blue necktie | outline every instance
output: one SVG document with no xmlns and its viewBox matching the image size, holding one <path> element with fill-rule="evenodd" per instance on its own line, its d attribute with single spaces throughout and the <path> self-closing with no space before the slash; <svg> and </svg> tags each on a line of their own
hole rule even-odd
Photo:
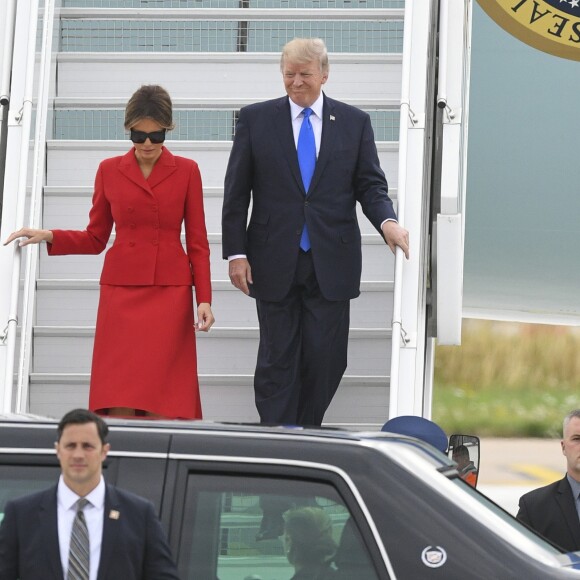
<svg viewBox="0 0 580 580">
<path fill-rule="evenodd" d="M 305 190 L 307 194 L 314 171 L 316 162 L 316 148 L 313 128 L 310 120 L 310 116 L 313 111 L 309 108 L 305 108 L 303 111 L 304 118 L 299 132 L 297 148 L 298 159 L 302 178 Z M 305 223 L 302 233 L 300 243 L 300 248 L 304 251 L 309 251 L 311 246 L 308 231 Z"/>
</svg>

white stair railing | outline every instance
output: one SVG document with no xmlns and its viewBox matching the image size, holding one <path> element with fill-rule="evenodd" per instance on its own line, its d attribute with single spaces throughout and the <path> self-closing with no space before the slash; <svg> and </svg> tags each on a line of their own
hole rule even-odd
<svg viewBox="0 0 580 580">
<path fill-rule="evenodd" d="M 399 223 L 404 226 L 404 220 L 406 192 L 407 157 L 407 144 L 408 124 L 413 121 L 413 113 L 410 107 L 409 98 L 410 72 L 411 65 L 410 61 L 411 53 L 410 46 L 412 35 L 413 3 L 408 1 L 405 4 L 405 20 L 403 44 L 402 80 L 401 90 L 399 146 L 397 198 L 397 210 Z M 404 345 L 404 330 L 402 322 L 403 265 L 405 257 L 402 250 L 397 247 L 395 257 L 393 310 L 391 351 L 391 363 L 389 397 L 389 418 L 399 416 L 399 381 L 400 351 Z"/>
<path fill-rule="evenodd" d="M 25 67 L 21 106 L 9 121 L 9 134 L 8 145 L 12 144 L 10 126 L 18 129 L 14 145 L 16 146 L 19 137 L 19 150 L 17 162 L 17 172 L 13 172 L 7 167 L 5 182 L 5 194 L 16 198 L 15 221 L 16 230 L 24 224 L 29 156 L 33 106 L 33 91 L 36 61 L 36 44 L 39 13 L 38 0 L 19 1 L 17 19 L 27 18 L 28 24 L 26 53 L 22 56 L 15 48 L 11 72 L 23 62 Z M 25 281 L 20 365 L 15 407 L 13 384 L 18 316 L 20 280 L 22 264 L 22 251 L 16 241 L 13 246 L 10 294 L 8 317 L 3 339 L 6 348 L 2 400 L 2 412 L 26 411 L 27 393 L 22 392 L 22 374 L 27 375 L 24 382 L 28 382 L 28 362 L 31 346 L 35 277 L 38 248 L 31 249 L 28 254 Z M 38 226 L 40 219 L 39 209 L 44 173 L 46 118 L 52 39 L 52 25 L 54 18 L 54 0 L 46 0 L 44 8 L 44 20 L 42 50 L 40 56 L 40 74 L 32 174 L 31 215 L 30 227 Z M 13 43 L 16 48 L 19 37 L 15 34 Z M 12 101 L 11 112 L 15 108 Z"/>
<path fill-rule="evenodd" d="M 42 43 L 36 105 L 36 121 L 33 156 L 32 161 L 32 176 L 29 221 L 29 227 L 36 228 L 41 227 L 42 201 L 42 193 L 45 179 L 46 151 L 46 136 L 48 112 L 48 103 L 50 88 L 50 70 L 51 72 L 55 0 L 45 0 L 44 10 Z M 20 413 L 29 412 L 29 380 L 31 364 L 33 333 L 33 323 L 35 318 L 36 288 L 39 254 L 39 245 L 33 245 L 29 247 L 24 274 L 24 283 L 20 353 L 18 368 L 18 376 L 16 390 L 16 411 Z"/>
</svg>

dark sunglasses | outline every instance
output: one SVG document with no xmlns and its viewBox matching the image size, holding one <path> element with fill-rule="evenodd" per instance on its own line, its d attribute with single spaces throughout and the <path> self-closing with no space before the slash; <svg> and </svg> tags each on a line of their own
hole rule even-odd
<svg viewBox="0 0 580 580">
<path fill-rule="evenodd" d="M 166 133 L 166 129 L 163 129 L 156 131 L 148 133 L 141 131 L 131 129 L 130 134 L 130 139 L 133 143 L 142 144 L 149 138 L 150 142 L 153 144 L 159 144 L 165 142 Z"/>
</svg>

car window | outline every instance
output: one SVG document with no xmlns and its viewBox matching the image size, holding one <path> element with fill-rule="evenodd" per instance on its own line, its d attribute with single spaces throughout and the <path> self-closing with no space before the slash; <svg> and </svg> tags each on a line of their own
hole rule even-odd
<svg viewBox="0 0 580 580">
<path fill-rule="evenodd" d="M 6 502 L 15 498 L 46 489 L 51 486 L 56 484 L 59 476 L 60 470 L 58 466 L 51 465 L 37 466 L 6 464 L 0 465 L 0 521 L 3 519 Z"/>
<path fill-rule="evenodd" d="M 324 580 L 378 580 L 371 557 L 363 541 L 355 519 L 333 486 L 326 483 L 284 478 L 223 475 L 206 475 L 192 473 L 188 476 L 178 563 L 181 577 L 185 579 L 224 580 L 289 580 L 294 577 L 297 562 L 307 562 L 317 575 L 300 577 Z"/>
<path fill-rule="evenodd" d="M 108 482 L 113 483 L 120 488 L 129 490 L 147 499 L 153 503 L 157 514 L 159 515 L 162 499 L 164 480 L 165 482 L 166 461 L 162 459 L 121 457 L 114 462 L 114 469 L 109 468 L 105 473 Z M 113 461 L 108 458 L 107 463 L 110 465 Z"/>
</svg>

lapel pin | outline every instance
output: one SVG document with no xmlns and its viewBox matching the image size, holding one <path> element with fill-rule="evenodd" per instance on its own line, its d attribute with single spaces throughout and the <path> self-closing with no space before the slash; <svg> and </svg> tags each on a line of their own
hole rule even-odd
<svg viewBox="0 0 580 580">
<path fill-rule="evenodd" d="M 116 510 L 110 510 L 109 514 L 109 518 L 113 520 L 118 520 L 120 517 L 120 512 Z"/>
<path fill-rule="evenodd" d="M 335 121 L 335 117 L 334 115 L 330 115 L 330 119 L 331 121 Z"/>
</svg>

